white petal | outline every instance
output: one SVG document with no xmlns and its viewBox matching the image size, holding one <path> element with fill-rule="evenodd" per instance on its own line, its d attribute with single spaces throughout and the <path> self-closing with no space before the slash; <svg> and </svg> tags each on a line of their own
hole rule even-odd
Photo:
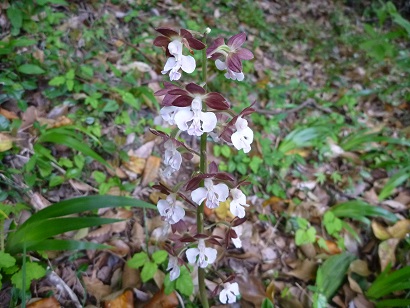
<svg viewBox="0 0 410 308">
<path fill-rule="evenodd" d="M 179 222 L 185 215 L 185 210 L 181 207 L 179 206 L 175 206 L 174 211 L 172 216 L 172 220 L 171 224 L 173 224 Z"/>
<path fill-rule="evenodd" d="M 170 281 L 173 281 L 177 279 L 180 275 L 180 268 L 177 266 L 173 267 L 173 268 L 170 273 Z"/>
<path fill-rule="evenodd" d="M 194 58 L 191 56 L 186 56 L 182 55 L 181 58 L 181 67 L 183 71 L 189 74 L 193 72 L 194 71 L 196 67 L 196 63 Z"/>
<path fill-rule="evenodd" d="M 187 248 L 186 254 L 188 261 L 191 264 L 195 264 L 197 260 L 197 256 L 199 255 L 199 249 L 195 248 L 189 248 L 188 250 Z"/>
<path fill-rule="evenodd" d="M 238 283 L 234 282 L 236 283 L 231 283 L 229 287 L 229 292 L 230 290 L 233 294 L 238 295 L 240 294 L 239 290 L 239 286 Z"/>
<path fill-rule="evenodd" d="M 170 53 L 171 54 L 177 57 L 181 55 L 182 55 L 182 49 L 183 47 L 181 42 L 177 40 L 174 40 L 168 44 L 168 49 Z"/>
<path fill-rule="evenodd" d="M 237 201 L 233 200 L 230 204 L 230 210 L 232 214 L 240 218 L 246 217 L 245 216 L 245 212 L 244 207 L 240 205 Z"/>
<path fill-rule="evenodd" d="M 169 74 L 170 78 L 170 81 L 177 80 L 179 80 L 180 79 L 182 75 L 178 71 L 179 67 L 178 69 L 172 69 Z"/>
<path fill-rule="evenodd" d="M 217 118 L 215 114 L 211 112 L 201 112 L 201 116 L 200 117 L 202 122 L 202 128 L 203 132 L 211 132 L 216 126 L 217 122 Z"/>
<path fill-rule="evenodd" d="M 165 200 L 159 200 L 157 204 L 157 207 L 159 212 L 161 216 L 166 216 L 166 212 L 169 208 L 170 210 L 170 204 Z"/>
<path fill-rule="evenodd" d="M 244 75 L 242 71 L 241 73 L 235 73 L 236 77 L 236 80 L 241 81 L 245 80 L 244 79 Z"/>
<path fill-rule="evenodd" d="M 168 122 L 170 125 L 174 125 L 175 123 L 174 117 L 179 108 L 180 107 L 171 106 L 167 106 L 162 108 L 161 107 L 160 114 L 164 121 Z"/>
<path fill-rule="evenodd" d="M 225 70 L 227 67 L 225 62 L 224 62 L 219 59 L 218 58 L 215 62 L 215 64 L 218 70 Z"/>
<path fill-rule="evenodd" d="M 242 242 L 240 238 L 232 238 L 232 242 L 236 248 L 241 248 L 242 246 Z"/>
<path fill-rule="evenodd" d="M 219 299 L 222 304 L 226 304 L 227 302 L 227 290 L 223 289 L 223 291 L 222 289 L 219 295 Z"/>
<path fill-rule="evenodd" d="M 163 71 L 160 72 L 163 74 L 165 74 L 173 68 L 174 68 L 177 62 L 176 61 L 175 57 L 172 57 L 168 58 L 168 59 L 166 63 Z"/>
<path fill-rule="evenodd" d="M 191 121 L 194 116 L 194 114 L 193 112 L 186 109 L 182 109 L 184 110 L 179 110 L 175 115 L 174 120 L 178 127 L 181 131 L 185 131 L 189 129 L 188 128 L 187 122 Z"/>
<path fill-rule="evenodd" d="M 215 262 L 217 255 L 217 250 L 212 248 L 207 247 L 206 249 L 205 247 L 205 256 L 206 254 L 208 264 L 211 264 Z"/>
<path fill-rule="evenodd" d="M 207 196 L 207 192 L 208 192 L 205 188 L 201 187 L 198 188 L 191 192 L 191 197 L 193 201 L 199 205 L 205 200 Z"/>
<path fill-rule="evenodd" d="M 218 201 L 223 202 L 228 198 L 229 194 L 229 189 L 227 185 L 222 183 L 221 183 L 214 186 L 214 191 L 218 196 Z"/>
</svg>

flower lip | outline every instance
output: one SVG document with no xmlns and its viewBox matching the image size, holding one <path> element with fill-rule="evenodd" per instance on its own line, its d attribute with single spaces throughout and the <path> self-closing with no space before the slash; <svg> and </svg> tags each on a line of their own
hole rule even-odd
<svg viewBox="0 0 410 308">
<path fill-rule="evenodd" d="M 176 40 L 181 41 L 192 53 L 191 48 L 197 50 L 202 50 L 207 46 L 199 40 L 194 38 L 191 32 L 185 29 L 180 29 L 179 33 L 174 30 L 170 28 L 164 27 L 154 29 L 162 35 L 155 38 L 153 44 L 158 47 L 165 47 L 167 56 L 171 56 L 167 48 L 168 45 L 171 41 Z"/>
</svg>

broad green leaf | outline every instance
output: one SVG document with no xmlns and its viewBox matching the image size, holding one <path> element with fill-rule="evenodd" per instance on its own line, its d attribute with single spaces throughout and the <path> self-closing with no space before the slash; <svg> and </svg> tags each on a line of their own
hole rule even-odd
<svg viewBox="0 0 410 308">
<path fill-rule="evenodd" d="M 54 187 L 59 185 L 63 183 L 64 183 L 65 180 L 64 177 L 60 176 L 57 176 L 55 175 L 50 178 L 49 187 Z"/>
<path fill-rule="evenodd" d="M 186 296 L 189 296 L 193 294 L 194 288 L 193 281 L 190 274 L 186 268 L 187 267 L 182 266 L 180 275 L 177 280 L 176 278 L 175 284 L 175 288 L 182 294 Z"/>
<path fill-rule="evenodd" d="M 167 259 L 168 255 L 167 251 L 163 250 L 159 250 L 155 252 L 154 252 L 152 256 L 153 261 L 157 264 L 161 264 Z"/>
<path fill-rule="evenodd" d="M 316 283 L 318 291 L 325 296 L 327 300 L 331 299 L 334 294 L 339 288 L 345 278 L 346 274 L 351 262 L 357 257 L 348 253 L 344 253 L 337 255 L 333 256 L 326 260 L 318 269 Z"/>
<path fill-rule="evenodd" d="M 14 6 L 12 6 L 7 9 L 7 16 L 9 19 L 12 26 L 16 29 L 20 29 L 22 27 L 23 17 L 22 10 Z"/>
<path fill-rule="evenodd" d="M 143 282 L 145 282 L 153 278 L 158 268 L 157 264 L 153 262 L 146 262 L 141 272 L 141 277 Z"/>
<path fill-rule="evenodd" d="M 75 71 L 74 69 L 70 69 L 66 74 L 66 76 L 65 74 L 66 79 L 71 80 L 73 80 L 75 76 Z"/>
<path fill-rule="evenodd" d="M 57 76 L 55 77 L 49 81 L 49 85 L 52 86 L 59 86 L 65 83 L 66 79 L 64 76 Z"/>
<path fill-rule="evenodd" d="M 32 280 L 41 278 L 46 275 L 46 270 L 40 265 L 36 263 L 28 262 L 26 265 L 25 276 L 26 274 L 25 285 L 24 287 L 23 284 L 23 274 L 24 276 L 23 270 L 21 270 L 14 274 L 11 278 L 12 283 L 19 289 L 25 291 L 29 289 Z"/>
<path fill-rule="evenodd" d="M 103 183 L 106 179 L 106 174 L 102 172 L 98 171 L 93 171 L 92 174 L 93 177 L 98 184 L 99 184 Z"/>
<path fill-rule="evenodd" d="M 371 222 L 367 217 L 381 217 L 391 222 L 396 222 L 398 219 L 394 214 L 383 208 L 377 206 L 373 206 L 363 201 L 359 200 L 354 200 L 338 204 L 329 210 L 337 217 L 342 218 L 351 218 L 362 222 L 368 224 Z"/>
<path fill-rule="evenodd" d="M 30 39 L 23 37 L 22 37 L 15 40 L 11 41 L 11 46 L 14 47 L 25 47 L 33 45 L 37 43 L 37 40 Z"/>
<path fill-rule="evenodd" d="M 131 259 L 127 261 L 128 266 L 132 268 L 136 268 L 137 269 L 141 267 L 147 262 L 149 261 L 148 255 L 145 252 L 135 253 L 134 255 Z"/>
<path fill-rule="evenodd" d="M 14 257 L 7 253 L 6 252 L 0 251 L 0 268 L 7 268 L 12 266 L 16 263 L 16 259 Z"/>
<path fill-rule="evenodd" d="M 45 71 L 40 67 L 36 65 L 30 64 L 23 64 L 17 68 L 18 71 L 22 73 L 32 75 L 36 75 L 45 73 Z"/>
<path fill-rule="evenodd" d="M 167 273 L 164 280 L 164 293 L 168 295 L 172 293 L 175 289 L 176 280 L 172 281 L 170 279 L 170 275 L 171 274 Z"/>
<path fill-rule="evenodd" d="M 261 308 L 274 308 L 274 306 L 271 300 L 267 298 L 266 297 L 262 303 Z"/>
</svg>

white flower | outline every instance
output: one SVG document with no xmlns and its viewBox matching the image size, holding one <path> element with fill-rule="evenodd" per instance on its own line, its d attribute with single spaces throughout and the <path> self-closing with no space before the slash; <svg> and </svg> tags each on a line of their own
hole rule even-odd
<svg viewBox="0 0 410 308">
<path fill-rule="evenodd" d="M 237 238 L 231 238 L 232 242 L 236 248 L 241 248 L 242 246 L 242 242 L 240 238 L 240 237 L 242 234 L 243 229 L 242 225 L 239 225 L 235 227 L 232 227 L 232 230 L 234 230 L 237 236 Z"/>
<path fill-rule="evenodd" d="M 181 220 L 185 215 L 185 210 L 181 207 L 177 205 L 176 204 L 176 194 L 169 194 L 165 200 L 159 200 L 157 206 L 159 212 L 161 216 L 165 217 L 165 221 L 170 224 L 174 224 Z"/>
<path fill-rule="evenodd" d="M 248 127 L 248 123 L 247 120 L 243 119 L 242 117 L 238 117 L 235 123 L 235 126 L 237 130 L 236 132 L 232 134 L 231 139 L 232 142 L 235 148 L 239 150 L 243 149 L 244 153 L 248 153 L 251 149 L 250 145 L 253 141 L 253 131 Z"/>
<path fill-rule="evenodd" d="M 212 264 L 216 259 L 217 253 L 216 249 L 210 248 L 205 246 L 205 242 L 203 239 L 199 239 L 198 242 L 198 248 L 191 248 L 187 249 L 186 254 L 189 264 L 193 264 L 197 263 L 199 267 L 203 268 L 207 267 L 208 264 Z"/>
<path fill-rule="evenodd" d="M 220 302 L 224 304 L 228 303 L 230 304 L 236 302 L 236 295 L 237 297 L 240 293 L 239 292 L 239 288 L 238 283 L 231 283 L 227 282 L 225 283 L 224 284 L 224 288 L 220 293 L 219 298 Z"/>
<path fill-rule="evenodd" d="M 218 70 L 222 70 L 221 71 L 226 69 L 227 71 L 224 76 L 228 79 L 236 80 L 240 81 L 244 80 L 244 76 L 243 72 L 238 73 L 234 72 L 227 67 L 226 63 L 218 59 L 215 62 L 215 64 Z"/>
<path fill-rule="evenodd" d="M 242 191 L 236 188 L 235 188 L 231 190 L 231 194 L 233 199 L 230 203 L 230 210 L 232 214 L 240 218 L 246 217 L 245 216 L 245 211 L 244 207 L 249 207 L 249 206 L 246 202 L 246 197 Z"/>
<path fill-rule="evenodd" d="M 163 172 L 164 177 L 168 178 L 172 175 L 171 174 L 179 170 L 182 162 L 182 156 L 177 150 L 172 140 L 169 140 L 164 143 L 165 151 L 164 164 L 165 162 L 166 167 Z"/>
<path fill-rule="evenodd" d="M 180 269 L 178 265 L 178 258 L 173 256 L 170 256 L 169 259 L 168 268 L 167 266 L 167 271 L 170 270 L 170 281 L 176 280 L 180 275 Z"/>
<path fill-rule="evenodd" d="M 211 112 L 202 112 L 202 99 L 199 97 L 195 97 L 192 102 L 190 109 L 185 108 L 178 111 L 174 116 L 174 120 L 178 127 L 182 131 L 187 131 L 189 135 L 193 135 L 200 136 L 205 132 L 211 132 L 215 128 L 217 123 L 217 119 L 215 114 Z M 188 125 L 189 121 L 192 124 Z"/>
<path fill-rule="evenodd" d="M 174 117 L 175 117 L 176 112 L 180 109 L 179 107 L 171 106 L 166 106 L 162 108 L 161 107 L 160 114 L 164 121 L 168 122 L 169 125 L 174 125 L 175 123 Z"/>
<path fill-rule="evenodd" d="M 219 207 L 219 202 L 225 202 L 229 195 L 229 189 L 227 185 L 222 183 L 213 186 L 213 181 L 210 179 L 204 179 L 204 187 L 200 187 L 191 192 L 191 196 L 193 201 L 199 205 L 206 199 L 206 206 L 211 209 Z"/>
<path fill-rule="evenodd" d="M 168 50 L 173 57 L 168 58 L 163 71 L 161 71 L 162 74 L 166 74 L 169 72 L 170 79 L 171 81 L 180 79 L 181 73 L 177 72 L 181 69 L 187 73 L 191 73 L 195 70 L 196 66 L 195 59 L 191 56 L 186 56 L 182 55 L 182 50 L 183 46 L 181 42 L 177 40 L 173 40 L 175 41 L 170 42 L 168 46 Z"/>
</svg>

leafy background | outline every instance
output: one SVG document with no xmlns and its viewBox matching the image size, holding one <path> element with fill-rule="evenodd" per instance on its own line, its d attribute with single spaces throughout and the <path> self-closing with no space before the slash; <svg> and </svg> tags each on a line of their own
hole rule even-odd
<svg viewBox="0 0 410 308">
<path fill-rule="evenodd" d="M 1 270 L 2 279 L 1 306 L 15 305 L 26 289 L 32 291 L 26 296 L 45 298 L 57 305 L 56 297 L 64 307 L 115 301 L 132 305 L 134 295 L 154 307 L 162 300 L 174 307 L 178 302 L 174 288 L 183 298 L 187 307 L 198 303 L 186 292 L 194 287 L 187 270 L 175 285 L 171 285 L 166 275 L 166 255 L 158 236 L 162 224 L 155 211 L 129 207 L 92 211 L 107 222 L 122 221 L 95 228 L 90 226 L 58 236 L 61 241 L 83 240 L 91 245 L 108 244 L 116 248 L 96 251 L 74 251 L 65 246 L 63 252 L 46 252 L 35 246 L 25 267 L 31 275 L 23 279 L 19 270 L 27 259 L 19 254 L 26 244 L 13 229 L 24 230 L 24 221 L 32 214 L 67 199 L 87 195 L 129 196 L 155 204 L 161 195 L 150 187 L 159 179 L 162 146 L 147 128 L 167 130 L 158 116 L 159 103 L 153 95 L 165 79 L 160 72 L 166 59 L 162 51 L 152 46 L 157 26 L 182 27 L 201 32 L 207 27 L 212 28 L 211 37 L 230 36 L 244 30 L 248 36 L 247 47 L 255 52 L 255 60 L 245 65 L 245 81 L 240 83 L 227 80 L 210 65 L 209 88 L 224 94 L 238 111 L 255 101 L 257 112 L 250 117 L 256 139 L 250 155 L 234 151 L 229 146 L 213 144 L 209 150 L 221 169 L 247 178 L 252 183 L 246 189 L 250 207 L 242 236 L 243 246 L 240 250 L 230 246 L 213 269 L 228 274 L 238 272 L 243 306 L 316 307 L 334 306 L 379 307 L 404 306 L 408 304 L 409 272 L 408 210 L 410 202 L 409 115 L 410 63 L 409 59 L 410 9 L 406 1 L 298 1 L 191 1 L 189 6 L 180 1 L 103 1 L 17 0 L 0 3 L 0 142 L 1 170 L 0 174 Z M 226 203 L 215 211 L 206 213 L 210 222 L 231 219 Z M 195 159 L 179 173 L 177 181 L 186 180 L 195 168 Z M 114 208 L 114 199 L 105 198 L 100 204 Z M 223 228 L 214 228 L 214 234 L 223 234 Z M 43 234 L 48 239 L 59 232 Z M 183 137 L 195 147 L 194 140 Z M 210 291 L 216 287 L 209 281 Z M 197 80 L 198 74 L 187 77 Z"/>
</svg>

